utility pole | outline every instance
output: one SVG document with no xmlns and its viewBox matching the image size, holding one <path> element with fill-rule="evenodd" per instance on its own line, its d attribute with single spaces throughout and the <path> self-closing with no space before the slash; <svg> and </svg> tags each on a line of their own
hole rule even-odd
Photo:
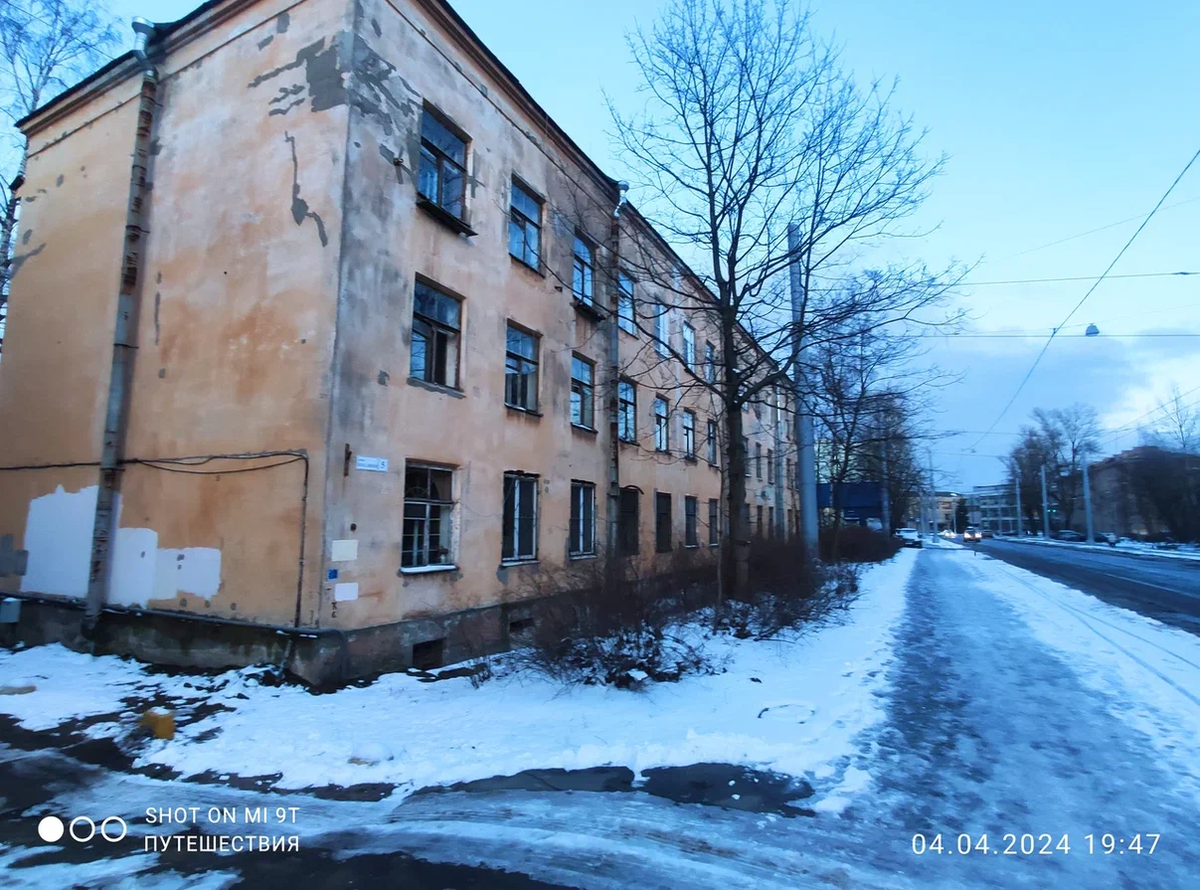
<svg viewBox="0 0 1200 890">
<path fill-rule="evenodd" d="M 1048 510 L 1047 486 L 1046 481 L 1045 467 L 1044 463 L 1041 467 L 1040 477 L 1041 481 L 1042 505 L 1043 533 L 1045 538 L 1049 541 L 1050 535 L 1050 528 Z"/>
<path fill-rule="evenodd" d="M 805 351 L 803 332 L 803 299 L 801 292 L 799 257 L 799 229 L 793 222 L 788 227 L 788 249 L 792 258 L 789 275 L 795 343 L 793 376 L 796 406 L 797 476 L 800 510 L 799 522 L 803 546 L 811 557 L 818 553 L 818 528 L 813 418 L 804 393 L 803 358 Z"/>
<path fill-rule="evenodd" d="M 1089 459 L 1087 452 L 1085 451 L 1082 457 L 1082 468 L 1085 508 L 1087 543 L 1093 543 L 1095 542 L 1092 506 L 1088 465 Z"/>
<path fill-rule="evenodd" d="M 929 479 L 930 523 L 930 536 L 936 535 L 937 529 L 937 503 L 935 473 L 934 471 L 932 449 L 928 447 L 927 451 L 929 463 Z"/>
<path fill-rule="evenodd" d="M 880 495 L 881 507 L 881 527 L 884 534 L 890 535 L 892 531 L 890 520 L 889 474 L 887 441 L 885 439 L 882 444 L 882 478 Z"/>
<path fill-rule="evenodd" d="M 1022 513 L 1020 489 L 1020 481 L 1019 476 L 1013 480 L 1016 498 L 1016 529 L 1017 537 L 1020 538 L 1023 536 L 1022 520 Z"/>
</svg>

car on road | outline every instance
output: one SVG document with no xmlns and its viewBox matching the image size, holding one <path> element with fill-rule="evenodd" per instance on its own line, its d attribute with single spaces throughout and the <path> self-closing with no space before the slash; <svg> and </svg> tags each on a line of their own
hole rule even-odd
<svg viewBox="0 0 1200 890">
<path fill-rule="evenodd" d="M 988 529 L 984 529 L 981 534 L 982 534 L 982 538 L 986 539 L 990 539 L 994 538 L 994 534 L 992 530 Z"/>
<path fill-rule="evenodd" d="M 919 531 L 915 528 L 907 527 L 897 529 L 895 533 L 895 537 L 899 538 L 902 546 L 907 547 L 924 548 Z"/>
<path fill-rule="evenodd" d="M 1069 529 L 1065 529 L 1058 532 L 1054 535 L 1055 539 L 1066 542 L 1085 542 L 1087 539 L 1085 534 Z"/>
<path fill-rule="evenodd" d="M 982 533 L 977 527 L 969 526 L 963 531 L 963 537 L 964 543 L 977 542 L 982 539 Z"/>
<path fill-rule="evenodd" d="M 1104 533 L 1097 533 L 1094 537 L 1094 541 L 1098 543 L 1105 543 L 1111 546 L 1115 546 L 1118 541 L 1118 537 L 1115 533 L 1109 532 Z"/>
</svg>

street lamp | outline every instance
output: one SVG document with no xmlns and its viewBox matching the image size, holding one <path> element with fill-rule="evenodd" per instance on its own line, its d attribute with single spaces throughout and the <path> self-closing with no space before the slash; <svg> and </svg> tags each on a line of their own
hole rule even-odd
<svg viewBox="0 0 1200 890">
<path fill-rule="evenodd" d="M 1100 332 L 1098 328 L 1094 323 L 1090 323 L 1085 330 L 1085 337 L 1094 337 L 1098 336 Z"/>
</svg>

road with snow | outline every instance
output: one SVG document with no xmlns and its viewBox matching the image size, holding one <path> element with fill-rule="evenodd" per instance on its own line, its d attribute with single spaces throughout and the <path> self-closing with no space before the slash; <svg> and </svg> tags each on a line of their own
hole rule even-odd
<svg viewBox="0 0 1200 890">
<path fill-rule="evenodd" d="M 870 665 L 876 685 L 846 686 L 843 694 L 869 697 L 880 712 L 820 764 L 790 777 L 751 769 L 755 754 L 738 766 L 650 768 L 637 777 L 626 767 L 534 772 L 402 796 L 360 788 L 344 794 L 265 791 L 210 776 L 199 784 L 70 761 L 68 751 L 31 750 L 32 731 L 20 730 L 21 752 L 0 750 L 0 883 L 17 888 L 64 886 L 221 890 L 241 886 L 365 887 L 380 883 L 417 887 L 996 887 L 1193 887 L 1200 870 L 1200 639 L 966 548 L 942 547 L 908 554 L 884 656 L 877 636 L 853 660 L 838 642 L 843 677 Z M 269 831 L 297 836 L 300 850 L 290 854 L 146 853 L 147 837 L 170 832 L 139 819 L 147 805 L 203 808 L 298 807 L 299 819 Z M 37 819 L 47 813 L 122 814 L 130 823 L 130 836 L 119 844 L 45 845 L 34 836 Z M 724 730 L 737 740 L 777 731 L 782 724 L 736 710 L 739 696 L 714 683 L 706 688 L 730 717 Z M 800 658 L 770 695 L 810 697 L 824 711 L 834 707 L 813 689 L 814 671 Z M 793 706 L 796 738 L 812 733 L 811 715 Z M 641 712 L 630 712 L 636 730 L 654 732 Z M 662 708 L 685 687 L 655 692 Z M 419 704 L 406 700 L 407 717 L 420 721 Z M 866 701 L 842 712 L 857 715 Z"/>
<path fill-rule="evenodd" d="M 977 545 L 984 553 L 1079 589 L 1120 607 L 1132 610 L 1200 635 L 1200 560 L 1178 560 L 1162 557 L 1133 555 L 1114 550 L 1110 552 L 1044 544 L 1026 544 L 1000 539 L 989 539 Z"/>
</svg>

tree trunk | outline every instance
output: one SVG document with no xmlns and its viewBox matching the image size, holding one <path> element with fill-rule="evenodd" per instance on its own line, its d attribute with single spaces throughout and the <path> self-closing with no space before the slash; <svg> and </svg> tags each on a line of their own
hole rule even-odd
<svg viewBox="0 0 1200 890">
<path fill-rule="evenodd" d="M 731 563 L 728 596 L 735 599 L 744 599 L 748 586 L 750 536 L 747 517 L 741 508 L 746 500 L 746 487 L 745 480 L 748 457 L 743 442 L 743 422 L 741 406 L 729 408 L 731 401 L 727 400 L 725 414 L 727 433 L 729 438 L 728 485 L 727 511 L 729 516 Z"/>
</svg>

